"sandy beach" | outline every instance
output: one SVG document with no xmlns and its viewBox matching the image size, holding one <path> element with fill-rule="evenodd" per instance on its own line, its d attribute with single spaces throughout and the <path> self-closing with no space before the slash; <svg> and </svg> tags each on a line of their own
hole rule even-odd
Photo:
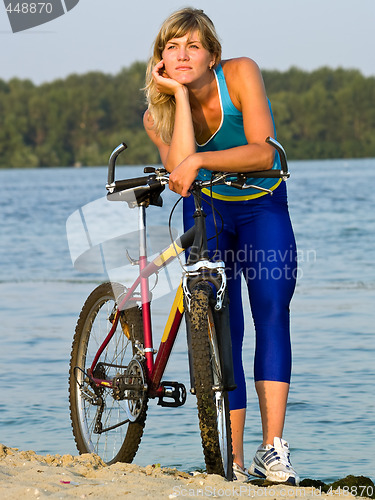
<svg viewBox="0 0 375 500">
<path fill-rule="evenodd" d="M 294 487 L 287 485 L 260 485 L 229 482 L 219 476 L 198 473 L 194 475 L 174 469 L 160 467 L 159 463 L 142 467 L 132 464 L 117 463 L 107 467 L 98 456 L 90 454 L 78 456 L 66 455 L 38 455 L 32 451 L 23 451 L 0 444 L 0 499 L 5 500 L 15 500 L 47 498 L 65 499 L 70 498 L 106 499 L 127 498 L 132 499 L 145 498 L 162 499 L 185 498 L 267 498 L 274 499 L 299 498 L 314 499 L 318 497 L 327 499 L 352 498 L 359 496 L 373 495 L 373 485 L 360 487 L 360 478 L 358 485 L 347 489 L 340 487 L 325 494 L 319 485 Z M 351 492 L 358 493 L 354 496 Z"/>
</svg>

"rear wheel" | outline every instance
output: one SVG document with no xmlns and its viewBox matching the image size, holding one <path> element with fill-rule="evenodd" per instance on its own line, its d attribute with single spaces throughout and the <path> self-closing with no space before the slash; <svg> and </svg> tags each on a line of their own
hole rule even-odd
<svg viewBox="0 0 375 500">
<path fill-rule="evenodd" d="M 231 430 L 228 394 L 223 388 L 224 384 L 218 343 L 214 321 L 214 310 L 212 304 L 212 289 L 207 283 L 200 283 L 193 290 L 191 294 L 190 310 L 188 322 L 191 340 L 192 359 L 200 429 L 201 437 L 207 472 L 224 476 L 230 481 L 233 477 L 233 464 Z"/>
<path fill-rule="evenodd" d="M 124 389 L 124 384 L 114 387 L 96 386 L 87 374 L 98 350 L 111 329 L 117 307 L 118 299 L 124 292 L 124 287 L 116 283 L 104 283 L 97 287 L 90 295 L 84 305 L 78 320 L 72 346 L 70 366 L 69 389 L 70 410 L 73 432 L 79 453 L 97 453 L 108 465 L 117 461 L 131 462 L 136 454 L 144 429 L 147 407 L 147 398 L 144 391 L 144 370 L 142 357 L 133 357 L 136 353 L 136 341 L 143 344 L 143 327 L 141 310 L 136 306 L 122 312 L 115 333 L 100 357 L 92 376 L 98 379 L 112 381 L 115 377 L 124 383 L 134 385 L 134 390 Z"/>
</svg>

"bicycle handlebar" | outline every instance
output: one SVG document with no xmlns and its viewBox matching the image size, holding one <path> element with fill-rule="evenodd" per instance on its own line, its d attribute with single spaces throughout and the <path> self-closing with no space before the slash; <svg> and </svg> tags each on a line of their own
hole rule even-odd
<svg viewBox="0 0 375 500">
<path fill-rule="evenodd" d="M 271 137 L 267 137 L 265 142 L 274 147 L 279 154 L 281 166 L 281 169 L 272 169 L 260 171 L 253 171 L 240 173 L 230 172 L 212 172 L 217 176 L 212 179 L 207 181 L 194 181 L 202 187 L 219 184 L 226 184 L 240 189 L 244 188 L 246 180 L 250 178 L 281 178 L 285 180 L 289 175 L 286 154 L 284 149 L 280 143 Z M 136 187 L 149 185 L 150 180 L 158 180 L 163 184 L 168 183 L 167 176 L 168 172 L 163 168 L 158 170 L 153 168 L 145 167 L 150 171 L 159 173 L 158 179 L 155 173 L 151 175 L 140 177 L 115 181 L 115 167 L 117 158 L 127 147 L 126 143 L 121 143 L 112 153 L 109 160 L 108 169 L 108 182 L 105 188 L 110 192 L 131 189 Z M 235 176 L 236 180 L 226 180 Z"/>
<path fill-rule="evenodd" d="M 150 176 L 144 176 L 142 177 L 127 179 L 116 181 L 111 184 L 118 190 L 124 189 L 122 190 L 148 185 L 149 179 L 150 181 Z"/>
<path fill-rule="evenodd" d="M 126 148 L 127 150 L 127 146 L 125 143 L 121 143 L 112 153 L 109 159 L 108 170 L 108 185 L 110 185 L 114 183 L 115 173 L 115 166 L 117 158 Z"/>
<path fill-rule="evenodd" d="M 283 175 L 289 177 L 288 167 L 287 162 L 287 158 L 286 153 L 282 145 L 277 141 L 271 137 L 267 137 L 265 141 L 267 143 L 275 148 L 279 154 L 281 166 L 281 171 Z"/>
</svg>

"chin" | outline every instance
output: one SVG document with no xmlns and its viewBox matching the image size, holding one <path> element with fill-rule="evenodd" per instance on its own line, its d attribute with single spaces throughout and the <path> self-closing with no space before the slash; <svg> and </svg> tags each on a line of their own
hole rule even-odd
<svg viewBox="0 0 375 500">
<path fill-rule="evenodd" d="M 178 83 L 183 84 L 187 84 L 191 83 L 195 81 L 195 78 L 191 75 L 179 74 L 174 77 L 174 78 Z"/>
</svg>

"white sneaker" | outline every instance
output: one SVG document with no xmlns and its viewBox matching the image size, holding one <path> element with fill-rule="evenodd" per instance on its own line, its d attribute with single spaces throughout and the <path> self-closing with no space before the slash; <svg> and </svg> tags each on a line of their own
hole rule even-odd
<svg viewBox="0 0 375 500">
<path fill-rule="evenodd" d="M 249 480 L 251 478 L 246 468 L 244 468 L 240 467 L 237 463 L 233 463 L 233 480 L 236 480 L 240 482 L 245 482 Z"/>
<path fill-rule="evenodd" d="M 300 479 L 296 472 L 293 468 L 290 461 L 290 454 L 288 442 L 276 436 L 274 439 L 273 445 L 269 444 L 259 446 L 252 463 L 248 470 L 249 473 L 254 476 L 263 478 L 269 481 L 277 483 L 286 482 L 293 485 L 298 486 Z"/>
</svg>

